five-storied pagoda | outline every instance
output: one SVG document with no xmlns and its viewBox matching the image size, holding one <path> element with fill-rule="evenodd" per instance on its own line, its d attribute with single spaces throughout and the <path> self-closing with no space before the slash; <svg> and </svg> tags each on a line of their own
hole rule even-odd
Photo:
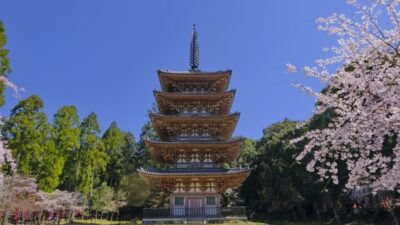
<svg viewBox="0 0 400 225">
<path fill-rule="evenodd" d="M 161 86 L 161 91 L 153 91 L 157 103 L 158 113 L 150 113 L 152 124 L 158 135 L 159 140 L 147 140 L 146 145 L 151 154 L 152 159 L 161 165 L 165 165 L 167 169 L 142 168 L 138 171 L 142 177 L 155 188 L 170 192 L 170 209 L 144 209 L 144 219 L 149 221 L 154 220 L 178 218 L 201 218 L 205 221 L 209 218 L 230 218 L 236 216 L 245 216 L 245 207 L 222 208 L 220 204 L 221 194 L 228 188 L 237 187 L 245 180 L 249 173 L 249 169 L 243 168 L 237 168 L 225 169 L 223 165 L 232 162 L 239 156 L 242 143 L 242 139 L 235 139 L 231 138 L 239 118 L 239 113 L 230 113 L 231 106 L 235 95 L 235 90 L 227 90 L 231 74 L 231 70 L 212 72 L 204 72 L 199 70 L 199 49 L 197 39 L 197 32 L 194 27 L 190 51 L 190 71 L 177 71 L 159 70 L 158 74 Z"/>
</svg>

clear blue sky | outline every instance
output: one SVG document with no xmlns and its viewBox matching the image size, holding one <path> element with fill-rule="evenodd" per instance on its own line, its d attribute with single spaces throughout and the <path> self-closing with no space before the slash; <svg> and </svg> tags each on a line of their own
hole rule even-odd
<svg viewBox="0 0 400 225">
<path fill-rule="evenodd" d="M 332 44 L 332 39 L 325 34 L 316 30 L 315 18 L 337 12 L 350 11 L 344 0 L 255 0 L 251 1 L 215 0 L 160 0 L 156 1 L 148 0 L 139 1 L 125 0 L 60 0 L 16 1 L 3 1 L 0 5 L 0 18 L 6 26 L 12 69 L 11 80 L 27 90 L 21 98 L 34 94 L 40 95 L 45 104 L 45 111 L 51 120 L 56 110 L 64 105 L 71 104 L 77 107 L 82 118 L 92 111 L 97 114 L 103 132 L 114 119 L 122 129 L 138 135 L 142 126 L 147 120 L 147 111 L 154 101 L 152 90 L 159 89 L 156 69 L 185 70 L 189 68 L 189 46 L 193 23 L 197 25 L 199 34 L 200 56 L 200 69 L 207 71 L 233 69 L 233 74 L 230 87 L 237 89 L 233 110 L 242 112 L 235 134 L 255 138 L 261 138 L 262 129 L 285 118 L 301 120 L 309 117 L 313 112 L 315 100 L 292 86 L 292 82 L 303 82 L 321 89 L 321 84 L 303 77 L 285 74 L 285 64 L 289 62 L 300 65 L 310 65 L 317 58 L 324 54 L 321 49 Z M 0 111 L 3 116 L 19 101 L 8 92 L 6 105 Z"/>
</svg>

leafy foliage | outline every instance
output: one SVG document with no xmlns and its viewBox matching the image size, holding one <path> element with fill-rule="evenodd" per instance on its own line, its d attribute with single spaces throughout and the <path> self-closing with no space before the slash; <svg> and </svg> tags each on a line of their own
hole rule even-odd
<svg viewBox="0 0 400 225">
<path fill-rule="evenodd" d="M 140 139 L 137 146 L 137 150 L 136 154 L 137 154 L 136 158 L 138 159 L 138 163 L 139 165 L 144 167 L 148 166 L 152 164 L 152 162 L 150 159 L 149 151 L 146 149 L 145 142 L 146 139 L 157 139 L 157 135 L 150 121 L 147 121 L 143 127 L 142 127 L 140 135 Z"/>
<path fill-rule="evenodd" d="M 135 140 L 135 138 L 133 134 L 129 132 L 125 132 L 124 135 L 123 140 L 124 142 L 121 148 L 122 160 L 122 170 L 123 168 L 122 174 L 124 175 L 131 174 L 137 171 L 135 170 L 140 167 L 139 162 L 139 156 L 137 153 L 137 146 Z"/>
<path fill-rule="evenodd" d="M 113 190 L 111 187 L 107 186 L 105 182 L 103 182 L 100 186 L 93 191 L 93 194 L 91 200 L 90 198 L 91 205 L 91 209 L 104 213 L 105 212 L 116 211 L 116 206 L 114 200 L 113 202 L 114 194 Z"/>
<path fill-rule="evenodd" d="M 252 161 L 254 156 L 257 155 L 256 142 L 254 140 L 242 137 L 239 138 L 243 139 L 243 143 L 241 147 L 240 154 L 236 161 L 234 166 L 237 166 L 248 167 Z"/>
<path fill-rule="evenodd" d="M 9 50 L 5 48 L 5 46 L 7 42 L 7 38 L 5 33 L 5 29 L 3 24 L 0 20 L 0 76 L 7 76 L 11 71 L 11 69 L 8 57 Z M 3 81 L 0 84 L 0 106 L 3 106 L 5 101 L 4 98 L 5 85 Z"/>
<path fill-rule="evenodd" d="M 259 153 L 256 157 L 253 155 L 254 160 L 252 166 L 254 169 L 248 180 L 244 185 L 242 189 L 242 194 L 247 196 L 246 204 L 252 208 L 259 211 L 266 211 L 270 213 L 289 210 L 297 207 L 302 203 L 304 199 L 297 187 L 296 181 L 302 183 L 300 179 L 302 169 L 298 168 L 294 156 L 298 150 L 295 145 L 291 144 L 289 140 L 299 134 L 296 130 L 296 122 L 286 120 L 282 122 L 274 124 L 263 131 L 264 135 L 257 144 L 257 150 Z M 256 190 L 256 193 L 246 193 L 247 189 Z M 256 187 L 249 188 L 254 185 Z"/>
<path fill-rule="evenodd" d="M 143 178 L 142 178 L 136 173 L 134 174 L 128 175 L 123 177 L 121 181 L 121 190 L 125 192 L 126 194 L 126 198 L 128 205 L 138 207 L 142 206 L 145 201 L 149 198 L 150 194 L 150 188 Z"/>
</svg>

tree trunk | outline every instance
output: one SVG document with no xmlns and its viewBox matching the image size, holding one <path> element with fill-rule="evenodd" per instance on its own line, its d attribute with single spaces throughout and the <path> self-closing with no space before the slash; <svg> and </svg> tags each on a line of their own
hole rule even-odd
<svg viewBox="0 0 400 225">
<path fill-rule="evenodd" d="M 395 213 L 392 207 L 391 209 L 390 207 L 389 211 L 391 215 L 393 218 L 395 225 L 399 225 L 399 223 Z"/>
<path fill-rule="evenodd" d="M 92 199 L 93 201 L 92 196 L 93 192 L 94 180 L 94 172 L 92 172 L 92 178 L 90 191 L 89 196 L 89 208 L 91 223 L 92 221 L 92 203 L 93 205 Z M 97 210 L 96 212 L 96 221 L 97 219 Z"/>
<path fill-rule="evenodd" d="M 69 222 L 72 223 L 74 219 L 75 213 L 75 211 L 74 210 L 70 210 L 69 213 Z"/>
<path fill-rule="evenodd" d="M 90 196 L 88 197 L 92 198 L 93 193 L 94 179 L 94 172 L 92 172 L 91 186 L 90 191 Z"/>
<path fill-rule="evenodd" d="M 41 210 L 38 216 L 38 224 L 43 224 L 45 215 L 46 214 L 42 211 Z"/>
<path fill-rule="evenodd" d="M 33 224 L 34 212 L 30 211 L 29 214 L 29 224 L 33 225 L 31 224 Z"/>
<path fill-rule="evenodd" d="M 109 185 L 112 186 L 114 186 L 112 184 L 114 180 L 114 173 L 111 173 L 110 181 Z"/>
<path fill-rule="evenodd" d="M 57 220 L 57 224 L 60 225 L 61 223 L 62 216 L 60 211 L 59 217 L 58 215 Z"/>
<path fill-rule="evenodd" d="M 113 221 L 113 217 L 114 213 L 112 211 L 111 213 L 110 220 Z"/>
<path fill-rule="evenodd" d="M 336 220 L 337 225 L 342 225 L 339 214 L 338 213 L 336 209 L 336 201 L 335 204 L 330 196 L 329 197 L 329 202 L 331 206 L 332 210 L 334 214 L 335 222 Z"/>
<path fill-rule="evenodd" d="M 119 221 L 119 209 L 117 213 L 116 221 Z"/>
<path fill-rule="evenodd" d="M 303 218 L 303 220 L 308 220 L 307 214 L 306 213 L 302 204 L 298 204 L 298 208 Z"/>
<path fill-rule="evenodd" d="M 3 217 L 3 225 L 8 225 L 9 217 L 9 212 L 7 211 L 5 211 Z"/>
<path fill-rule="evenodd" d="M 322 220 L 319 208 L 317 204 L 315 203 L 312 204 L 315 211 L 316 211 L 317 217 L 319 223 L 322 223 Z"/>
<path fill-rule="evenodd" d="M 25 218 L 24 212 L 21 212 L 21 216 L 20 216 L 22 224 L 25 224 L 25 220 L 24 216 Z"/>
<path fill-rule="evenodd" d="M 297 220 L 296 213 L 294 208 L 292 208 L 291 213 L 292 211 L 293 220 Z"/>
</svg>

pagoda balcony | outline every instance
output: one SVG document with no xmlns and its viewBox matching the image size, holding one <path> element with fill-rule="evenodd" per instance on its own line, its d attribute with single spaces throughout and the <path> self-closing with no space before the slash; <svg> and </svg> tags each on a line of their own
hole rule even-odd
<svg viewBox="0 0 400 225">
<path fill-rule="evenodd" d="M 184 116 L 214 116 L 221 115 L 213 112 L 205 111 L 197 111 L 193 110 L 195 111 L 187 111 L 177 112 L 171 115 Z"/>
<path fill-rule="evenodd" d="M 190 208 L 187 207 L 183 208 L 144 208 L 143 215 L 143 222 L 180 221 L 187 222 L 188 219 L 203 219 L 204 221 L 211 220 L 220 220 L 243 219 L 247 219 L 246 214 L 246 208 L 243 206 L 239 206 L 235 207 L 212 207 Z"/>
<path fill-rule="evenodd" d="M 149 115 L 155 130 L 161 140 L 166 141 L 187 141 L 181 138 L 199 138 L 194 141 L 200 141 L 203 137 L 205 141 L 211 141 L 216 140 L 221 141 L 225 141 L 231 138 L 239 118 L 240 113 L 232 113 L 227 115 L 213 116 L 177 116 L 165 115 L 154 113 L 150 113 Z M 179 137 L 179 140 L 175 139 Z M 210 138 L 216 138 L 214 139 L 208 139 Z"/>
<path fill-rule="evenodd" d="M 211 136 L 177 136 L 175 137 L 171 137 L 169 140 L 169 141 L 174 142 L 214 142 L 219 140 L 215 137 Z"/>
<path fill-rule="evenodd" d="M 186 163 L 188 158 L 190 158 L 195 154 L 201 153 L 198 158 L 200 162 L 209 162 L 206 160 L 211 158 L 212 162 L 220 164 L 232 162 L 239 156 L 242 142 L 242 139 L 233 139 L 225 142 L 211 141 L 198 141 L 176 142 L 173 141 L 169 142 L 165 142 L 158 140 L 145 140 L 146 146 L 150 153 L 153 160 L 161 164 L 173 164 L 184 161 L 179 161 L 179 158 L 185 157 Z"/>
<path fill-rule="evenodd" d="M 235 94 L 235 90 L 231 90 L 224 92 L 216 93 L 212 93 L 204 91 L 196 92 L 198 91 L 191 92 L 187 91 L 187 92 L 178 93 L 174 92 L 165 92 L 155 91 L 153 92 L 158 106 L 158 108 L 161 114 L 170 115 L 189 115 L 199 116 L 220 115 L 224 115 L 228 114 L 231 108 L 233 100 Z"/>
<path fill-rule="evenodd" d="M 179 162 L 175 164 L 175 168 L 220 168 L 221 166 L 221 164 L 219 164 L 211 162 Z"/>
<path fill-rule="evenodd" d="M 224 192 L 227 188 L 233 188 L 239 186 L 247 177 L 250 173 L 250 168 L 233 168 L 229 169 L 221 168 L 173 168 L 163 169 L 149 168 L 145 169 L 141 167 L 138 171 L 140 176 L 147 180 L 148 183 L 160 190 L 163 190 L 169 192 L 176 190 L 178 184 L 182 182 L 187 183 L 200 182 L 199 190 L 192 190 L 200 193 L 202 190 L 206 190 L 208 187 L 208 183 L 213 182 L 217 185 L 214 188 L 215 191 L 220 194 Z M 189 187 L 188 184 L 184 186 Z M 191 190 L 186 190 L 190 192 Z"/>
</svg>

